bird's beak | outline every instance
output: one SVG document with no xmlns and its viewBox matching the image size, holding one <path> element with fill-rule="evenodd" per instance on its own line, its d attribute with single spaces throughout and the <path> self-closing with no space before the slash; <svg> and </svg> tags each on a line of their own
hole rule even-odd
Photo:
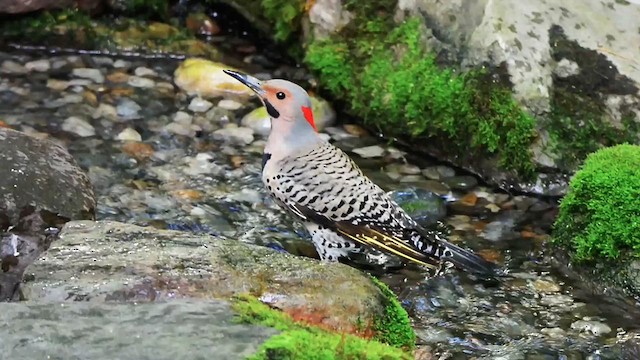
<svg viewBox="0 0 640 360">
<path fill-rule="evenodd" d="M 261 97 L 263 97 L 265 92 L 263 88 L 260 81 L 256 78 L 249 75 L 234 71 L 230 70 L 223 70 L 223 72 L 239 81 L 252 90 Z"/>
</svg>

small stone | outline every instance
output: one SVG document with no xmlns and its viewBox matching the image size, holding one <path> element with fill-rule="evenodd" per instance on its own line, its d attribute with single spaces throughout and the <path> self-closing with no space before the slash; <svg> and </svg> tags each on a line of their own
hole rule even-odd
<svg viewBox="0 0 640 360">
<path fill-rule="evenodd" d="M 166 131 L 177 135 L 186 136 L 191 136 L 195 133 L 194 132 L 191 128 L 191 124 L 184 124 L 176 122 L 173 122 L 168 124 L 164 127 L 165 132 Z"/>
<path fill-rule="evenodd" d="M 213 133 L 213 138 L 217 140 L 221 140 L 242 145 L 247 145 L 254 141 L 254 133 L 252 129 L 244 127 L 227 126 L 225 128 L 217 130 Z"/>
<path fill-rule="evenodd" d="M 116 68 L 129 68 L 131 65 L 131 63 L 127 61 L 121 59 L 117 59 L 113 64 L 113 67 Z"/>
<path fill-rule="evenodd" d="M 497 205 L 493 203 L 490 203 L 485 206 L 486 210 L 487 209 L 492 213 L 496 213 L 500 212 L 501 208 Z"/>
<path fill-rule="evenodd" d="M 116 136 L 116 140 L 123 141 L 133 141 L 140 142 L 142 139 L 140 134 L 135 130 L 131 128 L 126 128 Z"/>
<path fill-rule="evenodd" d="M 329 134 L 330 134 L 332 139 L 339 141 L 347 139 L 352 138 L 355 136 L 351 134 L 350 134 L 342 128 L 336 127 L 327 127 L 324 131 Z"/>
<path fill-rule="evenodd" d="M 400 180 L 401 183 L 415 183 L 420 182 L 423 180 L 422 176 L 416 175 L 404 175 Z"/>
<path fill-rule="evenodd" d="M 189 95 L 196 95 L 208 98 L 220 96 L 236 96 L 246 98 L 254 96 L 253 91 L 236 80 L 232 78 L 223 72 L 224 69 L 236 70 L 227 65 L 210 61 L 202 58 L 188 58 L 174 71 L 174 80 L 175 84 Z"/>
<path fill-rule="evenodd" d="M 467 194 L 460 199 L 459 202 L 460 203 L 467 206 L 475 206 L 478 200 L 478 196 L 474 193 L 473 192 Z"/>
<path fill-rule="evenodd" d="M 533 282 L 534 289 L 535 288 L 538 292 L 549 293 L 553 293 L 558 292 L 561 290 L 559 285 L 551 281 L 539 279 L 538 279 Z"/>
<path fill-rule="evenodd" d="M 566 58 L 562 58 L 556 65 L 555 69 L 553 69 L 554 74 L 560 78 L 566 78 L 580 73 L 580 68 L 577 63 Z"/>
<path fill-rule="evenodd" d="M 446 195 L 450 193 L 451 192 L 450 188 L 447 185 L 437 181 L 433 180 L 425 180 L 427 181 L 422 181 L 419 183 L 421 187 L 425 189 L 433 192 L 439 195 Z"/>
<path fill-rule="evenodd" d="M 86 103 L 92 106 L 92 107 L 96 107 L 98 106 L 98 102 L 96 94 L 91 91 L 87 91 L 89 90 L 82 92 L 82 97 L 85 103 Z"/>
<path fill-rule="evenodd" d="M 252 189 L 245 188 L 238 192 L 229 195 L 229 198 L 236 201 L 241 202 L 252 204 L 256 204 L 262 202 L 262 198 L 259 191 Z"/>
<path fill-rule="evenodd" d="M 149 68 L 145 67 L 138 67 L 134 70 L 134 74 L 139 77 L 147 77 L 152 76 L 154 77 L 158 75 L 155 71 Z"/>
<path fill-rule="evenodd" d="M 258 135 L 266 137 L 269 133 L 271 129 L 271 122 L 267 113 L 266 109 L 264 106 L 257 108 L 245 115 L 241 120 L 241 125 L 245 127 L 251 128 Z"/>
<path fill-rule="evenodd" d="M 129 80 L 130 76 L 130 75 L 122 71 L 117 71 L 107 75 L 106 78 L 109 82 L 116 83 L 125 83 Z"/>
<path fill-rule="evenodd" d="M 183 111 L 178 111 L 174 116 L 173 121 L 177 123 L 188 125 L 192 123 L 193 116 L 188 113 Z"/>
<path fill-rule="evenodd" d="M 113 106 L 109 104 L 104 103 L 100 103 L 95 111 L 92 116 L 93 119 L 104 118 L 111 121 L 115 121 L 118 117 L 118 113 L 117 112 L 116 107 Z"/>
<path fill-rule="evenodd" d="M 114 61 L 112 58 L 104 56 L 95 56 L 93 57 L 92 58 L 93 62 L 100 67 L 112 67 L 114 63 Z"/>
<path fill-rule="evenodd" d="M 179 190 L 175 190 L 170 192 L 173 196 L 179 199 L 184 200 L 193 201 L 197 201 L 203 198 L 203 194 L 201 191 L 190 189 L 183 189 Z"/>
<path fill-rule="evenodd" d="M 554 307 L 566 307 L 571 305 L 575 302 L 571 296 L 562 294 L 548 294 L 550 295 L 545 295 L 541 297 L 540 302 L 543 305 Z"/>
<path fill-rule="evenodd" d="M 354 136 L 361 137 L 369 136 L 369 132 L 367 130 L 360 126 L 355 124 L 344 124 L 343 127 L 346 132 Z"/>
<path fill-rule="evenodd" d="M 391 164 L 385 168 L 385 171 L 390 172 L 394 172 L 406 175 L 416 175 L 420 174 L 420 168 L 414 165 L 410 164 L 403 163 L 399 164 L 395 163 L 397 164 Z M 417 179 L 421 180 L 421 177 Z"/>
<path fill-rule="evenodd" d="M 371 145 L 373 146 L 369 146 L 355 149 L 352 151 L 363 158 L 370 158 L 381 157 L 385 154 L 385 149 L 378 145 Z"/>
<path fill-rule="evenodd" d="M 96 135 L 95 128 L 89 123 L 85 120 L 79 117 L 73 116 L 64 120 L 62 125 L 62 129 L 67 132 L 75 134 L 81 137 L 88 137 Z"/>
<path fill-rule="evenodd" d="M 19 75 L 28 73 L 28 69 L 24 66 L 21 64 L 11 60 L 4 60 L 0 66 L 0 72 L 6 74 L 17 74 Z"/>
<path fill-rule="evenodd" d="M 139 142 L 126 142 L 122 147 L 123 152 L 132 157 L 138 160 L 144 160 L 149 158 L 154 155 L 154 150 L 151 145 Z"/>
<path fill-rule="evenodd" d="M 116 107 L 117 115 L 123 120 L 131 120 L 140 118 L 139 111 L 142 110 L 142 107 L 134 101 L 130 99 L 126 98 L 120 98 Z"/>
<path fill-rule="evenodd" d="M 450 226 L 452 226 L 454 230 L 467 232 L 472 230 L 473 232 L 474 228 L 471 224 L 471 219 L 469 216 L 463 215 L 456 215 L 448 217 L 447 222 Z"/>
<path fill-rule="evenodd" d="M 131 76 L 126 83 L 133 87 L 142 88 L 152 88 L 155 86 L 155 82 L 153 80 L 143 77 L 135 76 Z"/>
<path fill-rule="evenodd" d="M 77 69 L 73 69 L 72 74 L 73 76 L 85 79 L 89 79 L 96 83 L 103 83 L 105 79 L 100 70 L 99 69 L 87 68 L 75 68 Z"/>
<path fill-rule="evenodd" d="M 566 333 L 563 329 L 556 327 L 552 328 L 544 328 L 539 331 L 543 334 L 544 334 L 553 339 L 563 339 L 566 337 Z"/>
<path fill-rule="evenodd" d="M 206 210 L 201 207 L 193 207 L 190 212 L 190 215 L 193 216 L 199 217 L 203 217 L 207 214 Z"/>
<path fill-rule="evenodd" d="M 455 172 L 452 168 L 445 166 L 440 165 L 438 166 L 431 166 L 424 169 L 422 173 L 426 178 L 434 180 L 438 180 L 455 176 Z"/>
<path fill-rule="evenodd" d="M 219 101 L 217 106 L 224 109 L 228 110 L 233 111 L 240 109 L 243 105 L 240 103 L 236 101 L 228 99 L 224 99 Z"/>
<path fill-rule="evenodd" d="M 596 321 L 591 321 L 579 320 L 571 324 L 571 329 L 577 330 L 581 332 L 587 332 L 591 333 L 596 336 L 604 335 L 610 333 L 612 330 L 608 325 L 602 322 Z"/>
<path fill-rule="evenodd" d="M 453 177 L 444 179 L 444 182 L 451 188 L 455 190 L 467 191 L 470 190 L 478 184 L 478 182 L 476 178 L 472 176 L 457 176 Z"/>
<path fill-rule="evenodd" d="M 205 112 L 210 109 L 213 105 L 212 103 L 199 97 L 195 97 L 197 98 L 193 98 L 188 107 L 189 110 L 193 112 Z"/>
<path fill-rule="evenodd" d="M 28 62 L 24 65 L 27 70 L 32 71 L 40 72 L 44 72 L 48 71 L 51 67 L 51 65 L 48 59 L 40 59 L 42 60 L 37 60 Z"/>
<path fill-rule="evenodd" d="M 46 87 L 55 91 L 62 91 L 68 88 L 70 85 L 68 81 L 59 80 L 55 79 L 49 79 L 48 78 Z"/>
</svg>

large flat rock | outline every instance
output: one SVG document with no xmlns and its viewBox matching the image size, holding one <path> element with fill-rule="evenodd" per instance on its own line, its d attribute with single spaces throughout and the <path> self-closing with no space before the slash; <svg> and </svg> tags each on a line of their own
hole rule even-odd
<svg viewBox="0 0 640 360">
<path fill-rule="evenodd" d="M 279 308 L 292 313 L 306 312 L 327 315 L 321 322 L 333 328 L 347 330 L 382 313 L 384 301 L 380 289 L 371 282 L 369 276 L 351 267 L 340 264 L 323 264 L 316 260 L 281 253 L 274 250 L 216 237 L 185 232 L 161 230 L 108 221 L 73 221 L 66 224 L 60 235 L 47 252 L 26 269 L 22 293 L 27 300 L 55 302 L 74 301 L 103 302 L 148 302 L 177 299 L 198 299 L 227 298 L 237 294 L 250 293 Z"/>
</svg>

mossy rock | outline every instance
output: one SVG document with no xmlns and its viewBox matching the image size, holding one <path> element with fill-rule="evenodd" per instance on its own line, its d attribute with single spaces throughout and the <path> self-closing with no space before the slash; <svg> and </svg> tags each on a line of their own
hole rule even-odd
<svg viewBox="0 0 640 360">
<path fill-rule="evenodd" d="M 415 336 L 410 327 L 401 329 L 407 334 L 405 336 L 391 335 L 398 327 L 403 327 L 409 322 L 406 313 L 402 310 L 402 318 L 390 317 L 385 320 L 385 325 L 390 325 L 390 332 L 380 333 L 372 339 L 372 333 L 364 332 L 358 336 L 351 334 L 337 333 L 315 326 L 306 319 L 297 321 L 289 315 L 270 308 L 251 296 L 239 296 L 234 299 L 233 306 L 238 316 L 238 322 L 247 323 L 271 327 L 281 331 L 281 333 L 270 338 L 262 345 L 256 354 L 248 358 L 252 360 L 283 359 L 335 360 L 346 359 L 367 359 L 374 360 L 413 359 L 408 351 L 414 348 Z M 390 345 L 404 345 L 404 350 Z M 396 324 L 392 322 L 397 320 L 401 320 Z M 390 313 L 397 314 L 395 309 Z M 403 342 L 410 339 L 409 343 Z"/>
<path fill-rule="evenodd" d="M 553 237 L 553 245 L 567 250 L 573 264 L 586 268 L 599 279 L 606 279 L 608 284 L 617 284 L 633 295 L 640 297 L 640 218 L 640 146 L 624 144 L 602 149 L 588 156 L 582 167 L 571 181 L 569 191 L 561 203 L 558 217 L 554 226 Z"/>
</svg>

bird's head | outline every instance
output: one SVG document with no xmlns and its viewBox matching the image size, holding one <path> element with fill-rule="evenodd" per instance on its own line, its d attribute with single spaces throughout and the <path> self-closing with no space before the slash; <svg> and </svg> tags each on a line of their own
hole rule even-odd
<svg viewBox="0 0 640 360">
<path fill-rule="evenodd" d="M 268 114 L 271 119 L 272 133 L 277 132 L 287 137 L 303 137 L 317 134 L 317 129 L 314 120 L 311 108 L 311 101 L 308 94 L 303 88 L 298 85 L 288 81 L 280 79 L 274 79 L 262 82 L 252 76 L 231 70 L 224 70 L 224 72 L 244 84 L 256 93 L 264 104 Z"/>
</svg>

